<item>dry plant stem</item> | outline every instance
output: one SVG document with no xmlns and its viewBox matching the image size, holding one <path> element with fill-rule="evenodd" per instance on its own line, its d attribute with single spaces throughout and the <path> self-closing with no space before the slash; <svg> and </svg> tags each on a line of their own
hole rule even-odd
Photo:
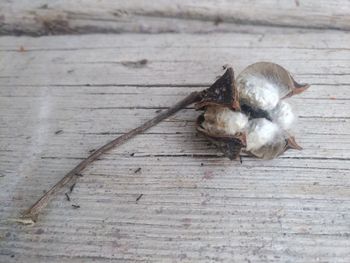
<svg viewBox="0 0 350 263">
<path fill-rule="evenodd" d="M 152 119 L 146 122 L 142 125 L 115 139 L 109 142 L 98 149 L 80 163 L 73 169 L 69 172 L 58 182 L 37 201 L 23 214 L 22 218 L 30 219 L 35 222 L 41 210 L 45 208 L 49 202 L 51 198 L 65 186 L 80 174 L 87 166 L 97 159 L 103 154 L 112 149 L 122 144 L 138 134 L 143 132 L 167 118 L 182 109 L 191 104 L 200 100 L 202 96 L 202 92 L 193 92 L 181 101 L 176 104 L 172 107 L 165 111 L 161 113 Z"/>
</svg>

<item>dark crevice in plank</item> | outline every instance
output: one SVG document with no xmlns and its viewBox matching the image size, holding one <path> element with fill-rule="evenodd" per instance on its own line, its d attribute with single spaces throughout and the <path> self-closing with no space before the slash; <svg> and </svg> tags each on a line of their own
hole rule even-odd
<svg viewBox="0 0 350 263">
<path fill-rule="evenodd" d="M 309 98 L 305 97 L 303 98 L 297 97 L 295 97 L 295 100 L 310 100 L 325 101 L 333 100 L 334 102 L 334 100 L 337 101 L 346 101 L 350 100 L 350 98 L 335 98 L 331 97 L 325 98 L 307 97 Z"/>
<path fill-rule="evenodd" d="M 187 131 L 177 132 L 173 132 L 169 131 L 163 132 L 145 132 L 141 134 L 143 135 L 186 135 L 193 134 L 193 136 L 196 132 L 197 131 L 193 129 L 193 131 L 185 132 Z M 72 131 L 74 132 L 66 132 L 66 134 L 70 134 L 89 135 L 118 135 L 125 134 L 122 132 L 76 132 Z M 350 134 L 348 133 L 326 133 L 308 132 L 303 132 L 304 135 L 312 135 L 331 136 L 349 136 Z M 12 137 L 1 136 L 1 138 L 17 138 L 22 136 Z M 190 123 L 189 121 L 186 122 Z"/>
<path fill-rule="evenodd" d="M 179 135 L 190 134 L 194 134 L 195 130 L 192 132 L 147 132 L 141 134 L 143 135 Z M 121 135 L 125 133 L 119 132 L 76 132 L 78 133 L 71 132 L 71 134 L 89 135 Z"/>
<path fill-rule="evenodd" d="M 338 26 L 334 23 L 330 23 L 320 25 L 308 23 L 303 24 L 292 22 L 288 24 L 281 19 L 272 21 L 255 19 L 257 16 L 252 16 L 245 18 L 235 18 L 232 16 L 220 16 L 220 27 L 215 26 L 218 17 L 182 13 L 170 14 L 160 14 L 156 12 L 147 14 L 134 14 L 129 17 L 127 21 L 111 18 L 111 14 L 105 13 L 105 17 L 101 16 L 97 18 L 92 15 L 88 18 L 85 18 L 69 15 L 67 11 L 57 10 L 62 15 L 48 16 L 33 15 L 27 20 L 33 24 L 37 20 L 37 25 L 33 26 L 17 21 L 11 24 L 0 23 L 0 35 L 29 36 L 37 37 L 51 35 L 62 35 L 103 34 L 140 33 L 153 34 L 176 33 L 209 34 L 215 32 L 228 32 L 233 33 L 242 32 L 252 32 L 258 28 L 277 30 L 305 30 L 322 31 L 326 30 L 341 31 L 349 31 L 349 26 Z M 17 17 L 26 16 L 30 11 L 26 13 L 16 15 Z M 149 26 L 145 26 L 149 20 L 154 20 Z M 180 23 L 183 27 L 177 27 L 173 25 Z M 168 24 L 171 19 L 173 24 Z M 158 23 L 153 22 L 158 19 Z"/>
<path fill-rule="evenodd" d="M 299 73 L 295 75 L 306 76 L 346 76 L 350 75 L 350 73 Z M 323 61 L 330 61 L 330 59 L 326 59 Z M 344 61 L 349 61 L 349 59 L 344 59 Z"/>
<path fill-rule="evenodd" d="M 168 87 L 172 87 L 177 88 L 175 87 L 183 88 L 192 87 L 194 88 L 203 87 L 205 88 L 210 86 L 211 84 L 209 83 L 205 84 L 199 83 L 179 84 L 161 84 L 157 83 L 151 84 L 134 84 L 124 83 L 104 84 L 92 84 L 86 83 L 88 84 L 54 84 L 42 85 L 42 87 L 93 87 L 142 87 L 146 88 L 155 87 L 161 88 Z M 20 85 L 15 85 L 18 86 L 22 86 Z M 22 85 L 25 86 L 27 85 Z"/>
<path fill-rule="evenodd" d="M 94 83 L 72 84 L 62 84 L 56 83 L 43 85 L 41 84 L 33 85 L 35 84 L 2 84 L 3 87 L 45 87 L 43 88 L 50 87 L 125 87 L 148 88 L 165 88 L 169 87 L 174 88 L 206 88 L 213 84 L 208 82 L 209 83 L 167 83 L 153 83 L 141 84 L 135 83 L 137 84 L 129 83 Z M 309 83 L 312 87 L 315 86 L 350 86 L 350 82 L 348 83 Z M 13 78 L 10 76 L 4 76 L 4 78 Z M 19 76 L 14 76 L 14 78 L 19 78 Z M 296 76 L 303 74 L 294 74 Z M 103 92 L 100 94 L 104 94 Z M 334 74 L 329 74 L 332 75 Z"/>
<path fill-rule="evenodd" d="M 144 107 L 130 106 L 128 107 L 117 106 L 113 107 L 99 107 L 95 108 L 91 107 L 70 107 L 70 109 L 87 109 L 91 110 L 98 109 L 166 109 L 169 107 L 162 107 L 154 106 Z M 144 93 L 140 92 L 134 92 L 130 93 L 122 92 L 78 92 L 75 94 L 92 95 L 100 95 L 104 96 L 104 95 L 108 96 L 113 95 L 123 95 L 140 96 Z M 350 100 L 350 98 L 346 98 L 329 96 L 330 97 L 319 98 L 321 97 L 305 97 L 301 98 L 299 97 L 295 97 L 292 99 L 301 101 L 305 100 L 326 101 L 346 101 Z M 17 95 L 19 94 L 11 95 L 1 95 L 0 93 L 0 98 L 43 98 L 46 96 L 26 95 Z M 182 96 L 182 94 L 156 94 L 153 96 L 160 97 L 168 97 L 175 96 L 173 97 Z M 73 95 L 57 95 L 53 97 L 64 98 L 69 98 Z M 186 109 L 194 109 L 194 107 L 186 107 Z M 66 108 L 61 110 L 67 110 Z"/>
<path fill-rule="evenodd" d="M 321 119 L 325 120 L 329 119 L 342 120 L 346 120 L 350 119 L 350 117 L 344 117 L 338 116 L 340 117 L 326 116 L 298 116 L 298 118 L 305 119 Z"/>
<path fill-rule="evenodd" d="M 311 86 L 350 86 L 350 83 L 310 83 Z"/>
<path fill-rule="evenodd" d="M 41 159 L 59 159 L 74 160 L 82 160 L 86 158 L 82 157 L 65 157 L 49 156 L 42 156 Z M 102 159 L 98 159 L 96 160 L 100 160 Z"/>
<path fill-rule="evenodd" d="M 284 49 L 291 50 L 295 49 L 300 50 L 319 50 L 342 51 L 349 51 L 350 48 L 340 47 L 309 47 L 287 46 L 233 46 L 223 46 L 225 45 L 217 46 L 198 46 L 197 44 L 196 48 L 199 49 L 250 49 L 248 50 L 257 49 L 261 50 L 264 49 Z M 98 47 L 94 47 L 64 48 L 29 48 L 25 50 L 26 53 L 33 52 L 63 51 L 71 51 L 94 50 L 114 50 L 121 49 L 125 50 L 132 49 L 139 49 L 141 46 L 102 46 Z M 94 62 L 76 62 L 76 64 L 94 64 L 101 63 L 120 64 L 124 61 L 96 61 Z M 5 52 L 24 53 L 19 49 L 3 49 L 2 50 L 0 46 L 0 53 Z M 172 45 L 171 48 L 174 49 L 185 49 L 189 46 L 178 46 Z M 148 47 L 154 49 L 163 49 L 164 46 L 153 45 Z M 332 59 L 314 59 L 314 61 L 328 61 Z M 172 62 L 185 62 L 190 60 L 172 60 Z M 169 60 L 153 60 L 159 62 L 169 62 Z M 55 64 L 73 64 L 71 63 L 66 63 L 63 62 Z M 347 59 L 335 59 L 342 61 L 347 61 Z M 307 75 L 311 73 L 299 74 L 302 75 Z M 318 74 L 321 75 L 330 75 L 328 74 Z"/>
<path fill-rule="evenodd" d="M 181 20 L 189 20 L 187 21 L 195 20 L 204 22 L 207 21 L 211 21 L 216 24 L 219 15 L 220 19 L 220 23 L 225 23 L 230 24 L 233 26 L 237 26 L 241 25 L 250 26 L 267 27 L 287 29 L 296 29 L 321 30 L 328 30 L 345 31 L 349 31 L 349 29 L 344 27 L 336 26 L 330 22 L 328 25 L 311 25 L 307 23 L 303 24 L 290 24 L 280 23 L 284 21 L 281 18 L 280 22 L 272 22 L 256 19 L 260 16 L 256 15 L 251 17 L 247 19 L 242 19 L 231 16 L 220 14 L 215 17 L 191 14 L 189 15 L 179 13 L 173 14 L 167 14 L 166 16 L 151 12 L 147 14 L 142 14 L 143 16 L 147 17 L 157 17 L 161 19 L 168 18 L 175 18 Z"/>
<path fill-rule="evenodd" d="M 96 260 L 106 260 L 107 262 L 119 260 L 122 262 L 144 262 L 144 260 L 142 260 L 135 258 L 129 259 L 126 257 L 115 257 L 117 256 L 110 257 L 101 255 L 99 256 L 88 256 L 70 255 L 70 256 L 62 254 L 55 254 L 50 256 L 37 253 L 33 256 L 32 254 L 28 252 L 32 249 L 28 249 L 27 253 L 21 251 L 20 256 L 15 252 L 16 248 L 12 248 L 11 250 L 7 250 L 1 251 L 0 249 L 0 255 L 8 256 L 9 257 L 12 255 L 17 255 L 14 257 L 17 257 L 23 259 L 23 256 L 26 256 L 28 258 L 37 260 L 40 259 L 45 259 L 44 263 L 45 262 L 50 262 L 52 261 L 57 262 L 57 258 L 68 260 L 67 262 L 73 261 L 74 259 L 78 259 L 82 262 L 84 262 L 84 260 L 92 260 L 93 262 Z M 52 241 L 47 241 L 41 240 L 42 243 L 52 243 Z M 85 241 L 84 243 L 80 243 L 81 245 L 85 245 L 86 243 Z M 73 243 L 67 243 L 66 244 L 70 245 Z M 6 261 L 10 263 L 11 260 Z M 90 237 L 93 238 L 93 236 Z M 58 242 L 57 245 L 59 244 Z M 36 261 L 31 261 L 34 262 Z"/>
<path fill-rule="evenodd" d="M 175 88 L 206 88 L 213 84 L 208 82 L 209 83 L 187 83 L 181 84 L 171 83 L 167 84 L 161 83 L 136 84 L 130 83 L 94 83 L 72 84 L 48 84 L 44 85 L 40 84 L 35 85 L 33 84 L 3 84 L 2 87 L 45 87 L 43 88 L 50 87 L 125 87 L 148 88 L 168 88 L 166 87 Z M 309 83 L 312 87 L 315 86 L 350 86 L 350 82 L 348 83 Z M 7 76 L 5 78 L 11 78 L 13 77 Z M 19 76 L 14 76 L 14 78 L 19 78 Z M 294 74 L 295 76 L 300 75 L 298 74 Z"/>
<path fill-rule="evenodd" d="M 37 52 L 60 51 L 71 51 L 94 50 L 117 50 L 121 49 L 125 50 L 132 49 L 140 49 L 140 46 L 119 46 L 107 46 L 87 47 L 83 46 L 74 48 L 75 47 L 68 47 L 64 48 L 60 47 L 54 48 L 26 48 L 24 52 L 17 48 L 15 49 L 9 49 L 7 48 L 3 49 L 2 50 L 0 46 L 0 52 L 7 52 L 22 53 Z M 316 48 L 301 47 L 271 46 L 260 46 L 262 47 L 247 46 L 198 46 L 197 44 L 196 49 L 206 49 L 231 48 L 254 49 L 274 49 L 278 48 L 293 49 L 321 50 L 350 50 L 345 48 L 337 48 L 333 47 L 325 48 Z M 95 62 L 78 62 L 81 64 L 86 64 L 107 63 L 122 63 L 122 61 L 97 61 Z M 189 46 L 181 46 L 171 45 L 171 49 L 185 49 Z M 164 49 L 164 46 L 153 45 L 151 46 L 147 46 L 148 48 L 157 49 Z M 190 60 L 172 60 L 175 62 L 185 62 Z M 168 62 L 168 60 L 155 60 L 158 62 Z M 55 64 L 70 64 L 68 63 L 60 62 Z M 144 34 L 145 38 L 148 34 Z M 137 35 L 143 35 L 142 33 Z"/>
<path fill-rule="evenodd" d="M 185 157 L 196 158 L 209 158 L 207 159 L 213 158 L 220 159 L 224 158 L 222 154 L 204 154 L 194 153 L 192 154 L 180 153 L 178 154 L 138 154 L 137 156 L 133 156 L 133 157 L 138 158 L 149 158 L 147 157 L 155 158 L 159 157 L 168 158 L 181 158 Z M 350 158 L 330 157 L 290 157 L 282 156 L 278 158 L 280 159 L 284 159 L 303 160 L 319 160 L 324 161 L 328 160 L 341 161 L 350 161 Z M 82 157 L 71 157 L 49 156 L 42 156 L 41 159 L 69 159 L 78 160 L 85 159 Z M 101 158 L 97 160 L 113 160 L 113 159 L 101 157 Z M 254 157 L 248 156 L 244 156 L 244 158 L 249 159 L 255 159 Z M 120 154 L 118 155 L 125 156 L 129 156 L 129 154 Z"/>
</svg>

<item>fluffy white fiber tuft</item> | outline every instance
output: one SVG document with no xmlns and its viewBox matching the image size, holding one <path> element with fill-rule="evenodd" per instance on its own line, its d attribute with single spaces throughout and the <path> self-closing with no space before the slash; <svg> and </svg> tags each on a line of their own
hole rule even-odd
<svg viewBox="0 0 350 263">
<path fill-rule="evenodd" d="M 253 119 L 249 121 L 249 124 L 247 134 L 247 145 L 246 149 L 249 151 L 253 151 L 258 149 L 265 145 L 270 144 L 272 144 L 274 140 L 277 136 L 281 134 L 281 130 L 278 125 L 264 118 L 259 118 L 257 119 Z"/>
<path fill-rule="evenodd" d="M 278 103 L 280 99 L 279 89 L 272 83 L 265 80 L 267 79 L 252 76 L 248 76 L 250 77 L 240 81 L 238 85 L 239 96 L 241 100 L 243 100 L 247 102 L 254 107 L 269 111 L 275 108 Z"/>
<path fill-rule="evenodd" d="M 204 115 L 205 120 L 202 124 L 203 128 L 204 128 L 208 131 L 213 134 L 220 135 L 234 135 L 239 132 L 243 131 L 246 127 L 248 123 L 248 119 L 247 116 L 240 112 L 236 112 L 224 107 L 209 107 L 206 111 Z"/>
<path fill-rule="evenodd" d="M 288 103 L 284 101 L 280 101 L 277 105 L 270 113 L 271 119 L 272 117 L 273 122 L 277 123 L 282 129 L 288 130 L 292 125 L 295 121 L 295 115 L 293 114 L 292 107 Z"/>
</svg>

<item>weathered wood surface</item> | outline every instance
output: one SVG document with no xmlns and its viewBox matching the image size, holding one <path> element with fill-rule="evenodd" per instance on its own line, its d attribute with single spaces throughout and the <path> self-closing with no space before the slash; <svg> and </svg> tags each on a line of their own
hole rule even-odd
<svg viewBox="0 0 350 263">
<path fill-rule="evenodd" d="M 99 1 L 93 0 L 76 1 L 62 0 L 57 1 L 39 0 L 8 0 L 0 2 L 0 34 L 29 34 L 33 35 L 62 34 L 101 32 L 109 33 L 132 32 L 152 33 L 173 32 L 200 32 L 261 30 L 261 28 L 249 27 L 243 25 L 261 25 L 279 27 L 295 27 L 311 29 L 333 29 L 350 30 L 350 1 L 336 0 L 331 1 L 321 0 L 304 1 L 300 0 L 255 0 L 251 1 L 207 0 L 202 1 L 192 0 L 160 0 L 156 1 L 122 0 L 103 0 Z"/>
<path fill-rule="evenodd" d="M 144 35 L 140 34 L 30 37 L 0 37 L 0 44 L 0 125 L 0 262 L 125 262 L 129 261 L 188 262 L 202 261 L 249 262 L 350 262 L 350 72 L 350 35 L 338 31 L 301 33 L 291 31 L 287 34 L 282 31 L 271 34 L 220 34 L 200 35 L 178 34 Z M 300 118 L 294 130 L 304 151 L 290 151 L 277 160 L 265 161 L 243 158 L 243 164 L 222 158 L 217 150 L 194 132 L 194 120 L 198 114 L 190 107 L 103 157 L 84 172 L 71 195 L 71 202 L 67 201 L 63 193 L 53 200 L 34 227 L 15 225 L 10 219 L 16 217 L 91 150 L 136 126 L 193 91 L 207 88 L 222 71 L 222 65 L 231 62 L 237 73 L 250 63 L 267 60 L 279 63 L 293 72 L 296 79 L 310 83 L 312 87 L 304 94 L 291 100 Z M 147 58 L 145 65 L 133 63 Z M 79 204 L 81 209 L 73 209 L 71 204 Z M 143 198 L 136 202 L 141 193 Z"/>
</svg>

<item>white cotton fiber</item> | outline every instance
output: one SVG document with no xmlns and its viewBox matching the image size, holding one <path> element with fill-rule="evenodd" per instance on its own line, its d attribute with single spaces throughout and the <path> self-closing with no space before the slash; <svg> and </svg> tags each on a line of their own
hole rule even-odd
<svg viewBox="0 0 350 263">
<path fill-rule="evenodd" d="M 280 97 L 279 91 L 277 87 L 273 83 L 268 81 L 264 78 L 252 76 L 251 76 L 239 80 L 238 83 L 239 98 L 246 103 L 256 108 L 269 111 L 275 108 L 279 101 Z"/>
<path fill-rule="evenodd" d="M 225 107 L 209 107 L 206 111 L 204 115 L 205 120 L 202 124 L 203 128 L 204 128 L 208 131 L 213 134 L 220 135 L 234 135 L 238 132 L 240 132 L 245 129 L 248 123 L 248 119 L 247 116 L 240 112 L 236 112 L 229 109 Z"/>
<path fill-rule="evenodd" d="M 265 145 L 272 144 L 275 137 L 276 138 L 280 133 L 281 135 L 281 131 L 277 124 L 274 123 L 264 118 L 259 118 L 257 119 L 253 119 L 249 121 L 247 135 L 247 148 L 246 146 L 247 151 L 253 151 L 258 149 Z"/>
<path fill-rule="evenodd" d="M 283 129 L 287 130 L 291 127 L 295 120 L 295 115 L 293 114 L 292 107 L 286 102 L 282 100 L 277 105 L 270 113 L 270 115 L 273 121 L 277 124 Z"/>
</svg>

